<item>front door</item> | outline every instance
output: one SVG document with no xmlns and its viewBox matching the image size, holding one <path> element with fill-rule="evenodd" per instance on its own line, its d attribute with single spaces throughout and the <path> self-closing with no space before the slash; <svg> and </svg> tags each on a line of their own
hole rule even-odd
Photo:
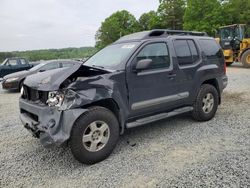
<svg viewBox="0 0 250 188">
<path fill-rule="evenodd" d="M 160 111 L 166 111 L 172 108 L 176 101 L 181 98 L 186 97 L 184 93 L 180 93 L 178 88 L 176 86 L 176 70 L 173 65 L 170 55 L 168 47 L 166 42 L 151 42 L 143 45 L 134 56 L 130 64 L 130 68 L 127 69 L 127 78 L 129 93 L 129 102 L 131 113 L 133 117 L 152 113 Z M 135 70 L 136 63 L 143 59 L 151 59 L 152 63 L 147 69 L 139 72 Z"/>
<path fill-rule="evenodd" d="M 3 76 L 19 71 L 19 64 L 17 59 L 9 59 L 5 64 L 3 70 Z"/>
</svg>

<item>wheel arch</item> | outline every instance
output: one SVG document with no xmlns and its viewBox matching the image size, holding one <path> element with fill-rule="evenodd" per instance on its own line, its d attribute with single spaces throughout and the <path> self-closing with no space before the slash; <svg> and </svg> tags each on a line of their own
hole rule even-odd
<svg viewBox="0 0 250 188">
<path fill-rule="evenodd" d="M 218 93 L 219 97 L 219 104 L 221 104 L 221 94 L 218 82 L 216 78 L 212 78 L 214 79 L 210 79 L 203 81 L 201 85 L 207 84 L 211 85 L 215 87 Z"/>
<path fill-rule="evenodd" d="M 85 105 L 80 108 L 82 108 L 86 109 L 91 107 L 94 106 L 98 106 L 106 108 L 110 110 L 116 117 L 119 123 L 120 133 L 122 134 L 124 131 L 124 122 L 120 108 L 117 102 L 112 98 L 105 98 L 107 99 L 103 99 L 96 101 L 92 102 L 92 103 Z"/>
</svg>

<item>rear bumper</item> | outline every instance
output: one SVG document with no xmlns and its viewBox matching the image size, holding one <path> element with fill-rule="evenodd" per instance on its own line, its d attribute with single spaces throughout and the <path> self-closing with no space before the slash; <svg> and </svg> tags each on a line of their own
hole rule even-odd
<svg viewBox="0 0 250 188">
<path fill-rule="evenodd" d="M 41 144 L 46 147 L 54 145 L 60 145 L 69 139 L 70 135 L 71 129 L 76 119 L 82 114 L 88 110 L 86 109 L 72 109 L 64 111 L 60 111 L 56 108 L 48 107 L 47 105 L 43 105 L 34 103 L 21 98 L 19 99 L 20 113 L 20 119 L 25 128 L 29 130 L 35 137 L 40 139 Z"/>
</svg>

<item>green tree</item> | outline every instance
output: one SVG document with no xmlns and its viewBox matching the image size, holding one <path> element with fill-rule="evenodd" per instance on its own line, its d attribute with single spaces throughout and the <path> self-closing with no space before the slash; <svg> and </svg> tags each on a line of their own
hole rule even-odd
<svg viewBox="0 0 250 188">
<path fill-rule="evenodd" d="M 250 26 L 250 0 L 230 0 L 223 4 L 223 6 L 226 14 L 226 18 L 225 20 L 226 24 L 233 24 L 240 23 L 244 23 Z"/>
<path fill-rule="evenodd" d="M 120 38 L 122 36 L 139 31 L 140 27 L 139 28 L 139 24 L 136 19 L 132 14 L 125 10 L 121 10 L 123 11 L 118 11 L 113 14 L 102 22 L 101 26 L 98 30 L 96 34 L 96 47 L 98 48 L 102 48 L 106 46 Z"/>
<path fill-rule="evenodd" d="M 160 21 L 159 17 L 155 11 L 150 11 L 150 12 L 142 14 L 140 18 L 139 17 L 139 22 L 140 28 L 143 32 L 143 30 L 148 30 L 157 29 L 162 27 Z"/>
<path fill-rule="evenodd" d="M 224 22 L 225 17 L 224 12 L 222 6 L 220 2 L 216 0 L 188 0 L 187 2 L 187 6 L 184 17 L 184 29 L 186 30 L 190 30 L 203 31 L 213 36 L 215 33 L 217 28 L 224 24 L 225 20 Z"/>
<path fill-rule="evenodd" d="M 160 4 L 158 9 L 158 13 L 161 25 L 161 28 L 170 29 L 182 29 L 183 27 L 183 17 L 185 10 L 186 4 L 186 0 L 159 0 Z"/>
</svg>

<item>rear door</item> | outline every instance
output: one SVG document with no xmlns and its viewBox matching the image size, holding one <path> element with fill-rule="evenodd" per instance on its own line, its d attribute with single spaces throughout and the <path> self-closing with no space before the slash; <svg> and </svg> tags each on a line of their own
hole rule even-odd
<svg viewBox="0 0 250 188">
<path fill-rule="evenodd" d="M 192 105 L 193 101 L 193 97 L 194 95 L 195 97 L 197 88 L 195 83 L 200 81 L 195 79 L 199 78 L 197 76 L 197 72 L 200 67 L 202 62 L 201 53 L 198 46 L 197 42 L 193 39 L 187 38 L 179 38 L 179 37 L 172 40 L 176 56 L 176 63 L 178 66 L 179 71 L 177 71 L 177 78 L 176 76 L 177 87 L 180 88 L 181 92 L 185 92 L 188 93 L 188 99 L 187 97 L 185 101 L 183 101 L 183 105 Z"/>
<path fill-rule="evenodd" d="M 185 93 L 180 93 L 176 81 L 176 71 L 173 64 L 172 59 L 170 56 L 171 53 L 166 41 L 159 41 L 157 42 L 148 42 L 142 45 L 137 51 L 133 57 L 127 69 L 127 82 L 129 93 L 129 103 L 131 112 L 129 113 L 134 117 L 154 113 L 161 111 L 166 111 L 172 108 L 180 98 L 186 98 Z M 143 59 L 151 59 L 153 62 L 151 66 L 146 70 L 140 72 L 136 72 L 135 69 L 136 63 Z"/>
<path fill-rule="evenodd" d="M 30 68 L 30 67 L 29 63 L 24 59 L 23 58 L 19 59 L 19 70 L 26 70 Z"/>
</svg>

